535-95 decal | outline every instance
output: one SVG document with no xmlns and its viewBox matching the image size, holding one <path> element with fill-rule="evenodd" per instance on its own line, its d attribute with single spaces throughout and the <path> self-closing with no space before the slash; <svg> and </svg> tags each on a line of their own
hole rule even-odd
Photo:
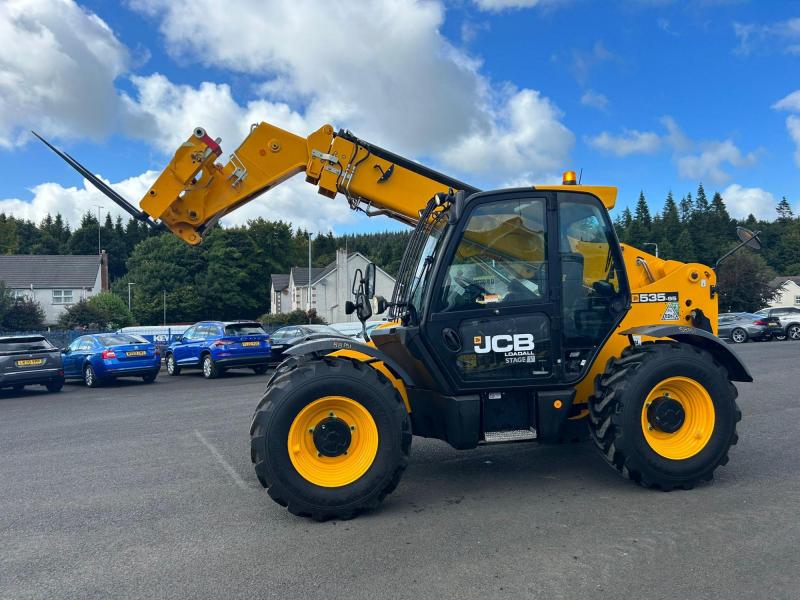
<svg viewBox="0 0 800 600">
<path fill-rule="evenodd" d="M 678 302 L 679 298 L 678 292 L 654 292 L 650 293 L 636 293 L 632 294 L 632 302 L 637 303 L 653 303 L 674 302 Z"/>
</svg>

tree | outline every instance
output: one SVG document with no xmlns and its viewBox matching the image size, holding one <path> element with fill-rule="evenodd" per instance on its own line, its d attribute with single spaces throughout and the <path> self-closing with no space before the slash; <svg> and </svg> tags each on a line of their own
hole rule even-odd
<svg viewBox="0 0 800 600">
<path fill-rule="evenodd" d="M 77 303 L 69 306 L 63 314 L 59 318 L 58 325 L 66 329 L 83 328 L 96 329 L 104 329 L 106 325 L 105 321 L 105 317 L 97 307 L 93 305 L 86 299 L 82 299 Z"/>
<path fill-rule="evenodd" d="M 684 262 L 695 262 L 696 258 L 695 251 L 691 236 L 687 228 L 683 228 L 673 248 L 673 259 Z"/>
<path fill-rule="evenodd" d="M 747 249 L 743 249 L 733 255 L 723 262 L 718 271 L 718 284 L 720 312 L 752 312 L 763 307 L 776 296 L 776 290 L 770 286 L 770 282 L 775 276 L 775 272 L 769 268 L 764 259 L 759 255 Z"/>
<path fill-rule="evenodd" d="M 102 325 L 111 329 L 117 329 L 133 325 L 134 321 L 133 317 L 127 306 L 126 302 L 117 295 L 111 292 L 102 292 L 90 298 L 88 302 L 102 317 Z"/>
<path fill-rule="evenodd" d="M 5 313 L 2 325 L 4 329 L 11 331 L 34 331 L 43 329 L 44 325 L 45 314 L 40 304 L 33 299 L 25 298 L 20 298 L 13 302 Z"/>
<path fill-rule="evenodd" d="M 793 219 L 794 217 L 791 207 L 786 197 L 784 195 L 781 200 L 778 204 L 776 208 L 778 215 L 778 219 L 785 222 Z"/>
</svg>

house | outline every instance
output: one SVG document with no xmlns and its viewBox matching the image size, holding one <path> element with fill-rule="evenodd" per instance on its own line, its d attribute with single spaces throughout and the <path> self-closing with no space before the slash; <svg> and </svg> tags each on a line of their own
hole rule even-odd
<svg viewBox="0 0 800 600">
<path fill-rule="evenodd" d="M 770 287 L 778 290 L 776 297 L 769 303 L 769 307 L 800 306 L 800 276 L 779 276 L 770 281 Z"/>
<path fill-rule="evenodd" d="M 325 267 L 311 269 L 310 276 L 308 267 L 293 267 L 289 274 L 272 274 L 270 289 L 270 314 L 287 313 L 297 309 L 308 310 L 309 286 L 311 295 L 310 307 L 329 323 L 347 322 L 356 320 L 355 315 L 345 315 L 345 302 L 352 297 L 352 284 L 355 271 L 360 268 L 363 272 L 370 261 L 359 252 L 348 253 L 340 248 L 336 254 L 336 260 Z M 376 267 L 376 294 L 390 298 L 394 287 L 394 278 L 381 269 Z"/>
<path fill-rule="evenodd" d="M 105 251 L 100 255 L 0 255 L 0 279 L 15 298 L 27 298 L 37 301 L 45 312 L 45 324 L 51 325 L 56 323 L 66 308 L 82 299 L 87 298 L 109 289 L 108 268 L 107 255 Z"/>
</svg>

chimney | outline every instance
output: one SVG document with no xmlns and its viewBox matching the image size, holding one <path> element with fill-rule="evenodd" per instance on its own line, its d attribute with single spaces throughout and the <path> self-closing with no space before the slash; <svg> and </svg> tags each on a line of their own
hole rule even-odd
<svg viewBox="0 0 800 600">
<path fill-rule="evenodd" d="M 348 256 L 347 250 L 339 248 L 336 252 L 336 301 L 337 311 L 341 314 L 341 318 L 348 321 L 351 320 L 349 316 L 344 316 L 344 308 L 345 302 L 349 299 L 350 287 L 347 256 Z"/>
<path fill-rule="evenodd" d="M 109 290 L 108 256 L 105 250 L 101 250 L 101 291 L 105 292 Z"/>
</svg>

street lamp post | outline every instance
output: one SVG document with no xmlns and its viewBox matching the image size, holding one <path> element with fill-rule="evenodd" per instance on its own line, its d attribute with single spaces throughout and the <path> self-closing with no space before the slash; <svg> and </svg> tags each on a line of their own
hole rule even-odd
<svg viewBox="0 0 800 600">
<path fill-rule="evenodd" d="M 127 283 L 128 289 L 128 304 L 129 312 L 131 309 L 131 286 L 135 285 L 135 282 L 129 282 Z"/>
<path fill-rule="evenodd" d="M 309 325 L 311 322 L 311 291 L 312 277 L 311 273 L 312 265 L 312 233 L 308 231 L 308 246 L 309 250 L 308 259 L 308 277 L 307 300 L 307 307 L 308 319 Z"/>
</svg>

